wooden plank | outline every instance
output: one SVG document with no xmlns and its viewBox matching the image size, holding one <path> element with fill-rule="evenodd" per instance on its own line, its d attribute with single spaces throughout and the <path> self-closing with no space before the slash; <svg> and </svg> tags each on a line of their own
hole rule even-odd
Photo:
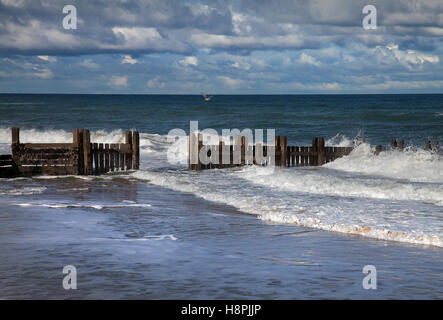
<svg viewBox="0 0 443 320">
<path fill-rule="evenodd" d="M 104 171 L 104 148 L 103 143 L 99 143 L 98 145 L 99 163 L 99 169 L 98 171 L 99 173 L 103 173 Z"/>
<path fill-rule="evenodd" d="M 124 149 L 124 144 L 119 144 L 120 152 L 119 150 L 120 162 L 120 170 L 124 171 L 125 169 L 125 154 L 124 150 L 121 149 Z"/>
<path fill-rule="evenodd" d="M 280 166 L 285 167 L 286 167 L 286 163 L 287 157 L 286 152 L 287 142 L 287 138 L 286 136 L 282 136 L 281 138 L 280 145 Z"/>
<path fill-rule="evenodd" d="M 311 149 L 313 152 L 317 152 L 318 146 L 318 138 L 316 137 L 315 136 L 312 140 L 312 144 Z M 318 156 L 317 156 L 313 154 L 310 157 L 310 165 L 314 166 L 318 165 Z"/>
<path fill-rule="evenodd" d="M 19 169 L 19 173 L 22 175 L 75 175 L 78 170 L 78 166 L 70 166 L 72 167 L 64 166 L 20 166 Z"/>
<path fill-rule="evenodd" d="M 135 170 L 139 170 L 140 166 L 140 140 L 139 133 L 138 131 L 134 131 L 133 134 L 133 143 L 132 147 L 133 147 L 132 151 L 133 157 L 133 167 Z"/>
<path fill-rule="evenodd" d="M 132 154 L 132 150 L 131 145 L 127 144 L 120 144 L 119 148 L 119 152 L 125 154 Z"/>
<path fill-rule="evenodd" d="M 12 160 L 12 155 L 0 155 L 0 160 Z"/>
<path fill-rule="evenodd" d="M 98 143 L 93 143 L 92 146 L 92 151 L 94 163 L 94 174 L 97 175 L 100 173 L 99 168 L 99 164 L 98 147 Z"/>
<path fill-rule="evenodd" d="M 115 144 L 114 146 L 115 146 L 114 152 L 115 162 L 115 169 L 116 171 L 120 169 L 120 159 L 119 144 Z"/>
<path fill-rule="evenodd" d="M 104 158 L 105 164 L 105 169 L 104 169 L 106 173 L 109 172 L 110 158 L 109 144 L 106 143 L 104 146 L 104 152 L 105 160 Z"/>
<path fill-rule="evenodd" d="M 21 144 L 24 148 L 35 149 L 71 149 L 75 146 L 71 143 L 24 143 L 26 144 Z"/>
<path fill-rule="evenodd" d="M 428 140 L 426 141 L 425 142 L 424 150 L 430 150 L 431 148 L 431 141 Z"/>
<path fill-rule="evenodd" d="M 84 169 L 84 174 L 87 175 L 91 175 L 92 173 L 92 149 L 90 139 L 90 132 L 89 130 L 85 130 L 83 136 L 83 149 Z"/>
<path fill-rule="evenodd" d="M 320 166 L 324 164 L 325 162 L 325 141 L 323 137 L 320 137 L 317 142 L 317 165 Z"/>
<path fill-rule="evenodd" d="M 129 147 L 129 151 L 126 155 L 126 164 L 127 170 L 131 170 L 132 168 L 133 159 L 132 158 L 132 132 L 130 131 L 126 131 L 125 136 L 125 141 L 126 143 Z"/>
<path fill-rule="evenodd" d="M 12 144 L 19 144 L 20 142 L 20 137 L 19 139 L 20 133 L 20 129 L 15 127 L 13 127 L 12 129 L 11 127 L 12 140 Z"/>
<path fill-rule="evenodd" d="M 111 144 L 109 146 L 109 150 L 110 166 L 110 170 L 112 173 L 115 169 L 115 144 Z"/>
</svg>

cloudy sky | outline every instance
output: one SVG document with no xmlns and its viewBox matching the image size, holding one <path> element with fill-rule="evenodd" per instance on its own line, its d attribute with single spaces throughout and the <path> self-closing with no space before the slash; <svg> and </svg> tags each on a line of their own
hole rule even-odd
<svg viewBox="0 0 443 320">
<path fill-rule="evenodd" d="M 196 94 L 204 91 L 213 94 L 243 93 L 247 94 L 284 93 L 388 93 L 418 92 L 443 93 L 443 0 L 437 0 L 251 0 L 190 1 L 168 0 L 0 0 L 0 92 L 65 93 L 172 93 Z M 362 27 L 363 7 L 369 3 L 377 8 L 377 30 L 367 30 Z M 64 30 L 62 21 L 66 15 L 61 11 L 65 5 L 74 5 L 77 10 L 77 29 Z"/>
</svg>

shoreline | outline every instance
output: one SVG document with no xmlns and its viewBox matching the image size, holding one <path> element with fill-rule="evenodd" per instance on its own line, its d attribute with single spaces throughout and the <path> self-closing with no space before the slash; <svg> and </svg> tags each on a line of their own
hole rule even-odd
<svg viewBox="0 0 443 320">
<path fill-rule="evenodd" d="M 53 179 L 36 181 L 47 189 L 42 193 L 29 196 L 14 196 L 15 202 L 28 198 L 29 206 L 22 207 L 10 204 L 9 209 L 0 215 L 0 225 L 9 229 L 0 233 L 0 259 L 5 262 L 1 265 L 0 297 L 7 299 L 19 298 L 64 299 L 70 298 L 83 299 L 99 298 L 108 299 L 301 299 L 336 298 L 364 299 L 443 298 L 441 273 L 443 262 L 440 248 L 379 240 L 296 226 L 265 222 L 227 205 L 212 203 L 189 194 L 155 186 L 132 178 L 122 179 L 83 181 L 76 179 Z M 80 291 L 63 291 L 61 267 L 68 264 L 77 265 Z M 364 290 L 361 286 L 363 265 L 376 265 L 379 276 L 379 290 Z M 49 208 L 34 205 L 38 203 L 67 204 L 69 194 L 73 203 L 85 206 Z M 90 199 L 99 199 L 103 206 L 93 208 L 98 204 Z M 81 191 L 72 194 L 74 188 Z"/>
</svg>

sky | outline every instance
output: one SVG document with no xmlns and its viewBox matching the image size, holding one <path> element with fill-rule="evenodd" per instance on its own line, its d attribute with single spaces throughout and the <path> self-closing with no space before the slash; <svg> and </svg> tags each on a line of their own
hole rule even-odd
<svg viewBox="0 0 443 320">
<path fill-rule="evenodd" d="M 265 0 L 186 1 L 172 0 L 0 0 L 0 93 L 104 93 L 127 94 L 198 94 L 203 91 L 209 94 L 306 94 L 315 93 L 330 94 L 353 93 L 443 93 L 443 0 L 437 0 Z M 364 29 L 362 23 L 366 15 L 362 10 L 367 4 L 376 7 L 377 29 Z M 77 29 L 64 29 L 63 21 L 69 14 L 62 11 L 67 4 L 76 7 Z"/>
</svg>

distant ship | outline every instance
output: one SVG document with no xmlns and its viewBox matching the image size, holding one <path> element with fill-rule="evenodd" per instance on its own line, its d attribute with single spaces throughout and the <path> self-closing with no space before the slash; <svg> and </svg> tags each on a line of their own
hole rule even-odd
<svg viewBox="0 0 443 320">
<path fill-rule="evenodd" d="M 211 100 L 213 96 L 208 96 L 203 92 L 201 93 L 205 101 L 210 101 Z"/>
</svg>

